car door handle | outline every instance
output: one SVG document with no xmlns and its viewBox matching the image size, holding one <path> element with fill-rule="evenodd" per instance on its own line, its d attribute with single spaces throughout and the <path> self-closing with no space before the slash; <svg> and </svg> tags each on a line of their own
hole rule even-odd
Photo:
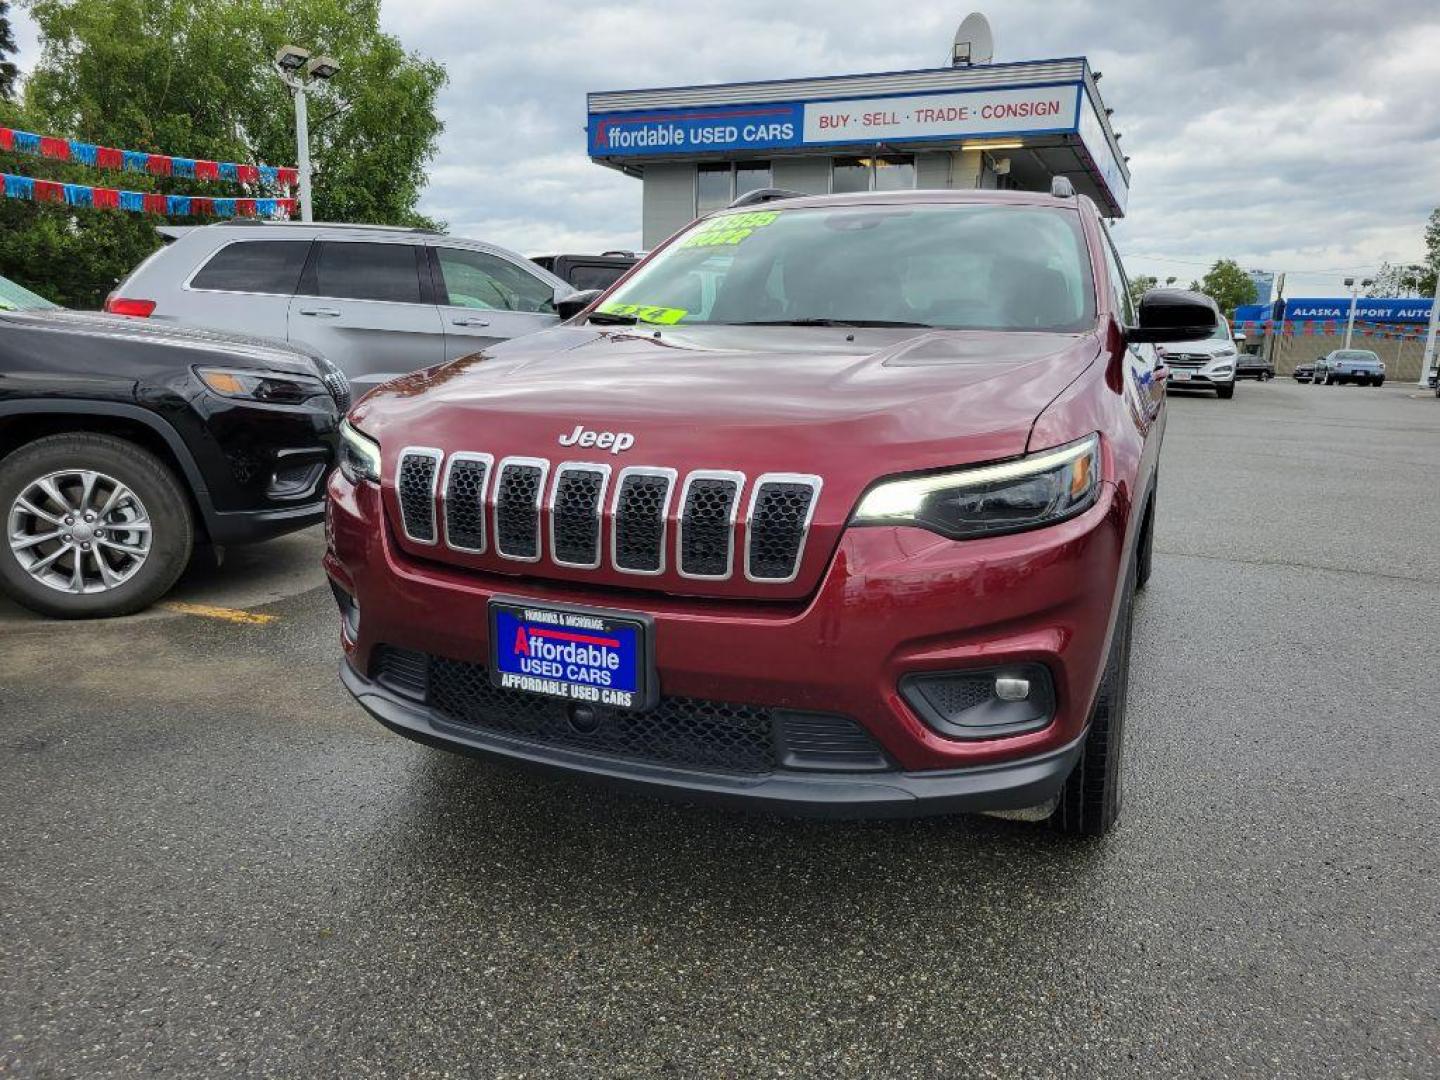
<svg viewBox="0 0 1440 1080">
<path fill-rule="evenodd" d="M 326 307 L 317 307 L 315 308 L 303 308 L 299 310 L 299 314 L 315 317 L 339 317 L 342 313 L 337 309 Z"/>
<path fill-rule="evenodd" d="M 452 319 L 452 323 L 457 326 L 476 327 L 487 327 L 490 325 L 489 321 L 476 318 L 466 317 L 457 317 Z"/>
</svg>

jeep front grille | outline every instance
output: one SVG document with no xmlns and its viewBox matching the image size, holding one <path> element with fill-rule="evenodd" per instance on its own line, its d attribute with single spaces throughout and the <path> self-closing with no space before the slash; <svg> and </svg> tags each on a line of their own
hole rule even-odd
<svg viewBox="0 0 1440 1080">
<path fill-rule="evenodd" d="M 494 499 L 496 550 L 503 558 L 525 561 L 538 561 L 540 554 L 540 509 L 548 463 L 537 459 L 506 458 L 498 467 Z"/>
<path fill-rule="evenodd" d="M 558 564 L 587 569 L 598 568 L 601 562 L 601 511 L 609 475 L 609 466 L 564 464 L 557 468 L 551 506 L 550 532 L 552 557 Z"/>
<path fill-rule="evenodd" d="M 409 446 L 400 452 L 397 485 L 397 490 L 405 535 L 415 543 L 435 544 L 435 497 L 438 473 L 442 454 L 439 450 Z"/>
<path fill-rule="evenodd" d="M 766 474 L 758 479 L 752 495 L 746 543 L 746 574 L 751 580 L 783 583 L 795 579 L 819 488 L 819 480 L 814 477 L 783 474 Z"/>
<path fill-rule="evenodd" d="M 683 577 L 723 579 L 729 577 L 733 569 L 734 528 L 743 478 L 742 474 L 698 471 L 688 476 L 682 498 L 678 541 L 678 568 Z"/>
<path fill-rule="evenodd" d="M 451 456 L 447 466 L 443 497 L 446 544 L 456 550 L 473 553 L 484 553 L 487 545 L 486 516 L 486 483 L 494 461 L 490 455 L 472 454 L 456 454 Z"/>
<path fill-rule="evenodd" d="M 659 576 L 673 569 L 680 577 L 723 582 L 739 573 L 756 583 L 787 584 L 797 577 L 822 483 L 817 476 L 766 472 L 751 482 L 740 472 L 699 469 L 682 476 L 669 467 L 627 466 L 612 478 L 609 464 L 578 462 L 551 463 L 543 458 L 507 457 L 497 463 L 491 454 L 458 451 L 445 460 L 439 450 L 411 447 L 401 452 L 396 486 L 404 535 L 415 543 L 443 545 L 456 552 L 533 563 L 547 558 L 559 567 L 594 570 L 605 566 L 626 574 Z"/>
<path fill-rule="evenodd" d="M 669 504 L 676 473 L 672 470 L 630 467 L 621 471 L 613 509 L 612 560 L 616 569 L 634 574 L 661 574 L 665 567 L 665 543 Z"/>
</svg>

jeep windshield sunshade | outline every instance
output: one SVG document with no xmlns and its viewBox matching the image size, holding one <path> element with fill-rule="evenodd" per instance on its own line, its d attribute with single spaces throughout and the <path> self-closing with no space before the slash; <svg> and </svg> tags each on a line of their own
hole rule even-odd
<svg viewBox="0 0 1440 1080">
<path fill-rule="evenodd" d="M 891 206 L 867 205 L 724 213 L 696 223 L 615 292 L 597 311 L 640 322 L 670 325 L 877 326 L 1072 332 L 1088 329 L 1094 318 L 1093 284 L 1078 216 L 1071 210 L 1024 206 L 944 204 Z"/>
</svg>

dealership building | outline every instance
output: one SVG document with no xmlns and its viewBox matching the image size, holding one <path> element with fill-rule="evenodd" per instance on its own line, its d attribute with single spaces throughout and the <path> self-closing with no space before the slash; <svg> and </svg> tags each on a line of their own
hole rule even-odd
<svg viewBox="0 0 1440 1080">
<path fill-rule="evenodd" d="M 1262 351 L 1272 359 L 1277 375 L 1291 375 L 1296 368 L 1345 345 L 1349 325 L 1349 347 L 1374 352 L 1386 365 L 1386 377 L 1398 381 L 1416 381 L 1420 375 L 1432 301 L 1426 298 L 1358 298 L 1355 302 L 1352 322 L 1350 297 L 1290 298 L 1270 304 L 1243 305 L 1235 309 L 1234 330 L 1246 334 L 1246 350 Z"/>
<path fill-rule="evenodd" d="M 592 93 L 588 95 L 588 153 L 593 161 L 641 180 L 643 245 L 651 248 L 699 215 L 720 208 L 746 192 L 773 186 L 812 194 L 918 188 L 1049 190 L 1053 177 L 1068 177 L 1077 191 L 1092 197 L 1107 217 L 1124 216 L 1130 176 L 1097 85 L 1100 77 L 1083 57 L 1015 63 L 978 63 L 915 71 Z"/>
</svg>

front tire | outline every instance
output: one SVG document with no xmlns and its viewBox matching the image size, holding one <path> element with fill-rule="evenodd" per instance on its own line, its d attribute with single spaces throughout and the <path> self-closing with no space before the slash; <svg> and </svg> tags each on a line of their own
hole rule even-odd
<svg viewBox="0 0 1440 1080">
<path fill-rule="evenodd" d="M 1105 669 L 1079 759 L 1061 791 L 1058 802 L 1047 822 L 1057 831 L 1074 837 L 1097 837 L 1106 834 L 1118 819 L 1122 803 L 1122 754 L 1124 725 L 1127 709 L 1135 572 L 1133 568 L 1126 575 L 1125 590 Z"/>
<path fill-rule="evenodd" d="M 1380 387 L 1384 385 L 1386 379 L 1382 376 L 1372 380 L 1372 385 L 1376 387 Z"/>
<path fill-rule="evenodd" d="M 1220 399 L 1227 400 L 1233 398 L 1235 390 L 1235 384 L 1232 382 L 1227 384 L 1218 384 L 1216 387 L 1217 394 Z"/>
<path fill-rule="evenodd" d="M 38 439 L 0 461 L 0 512 L 6 524 L 5 543 L 0 549 L 0 589 L 27 608 L 55 618 L 101 618 L 133 613 L 149 606 L 168 591 L 187 565 L 195 539 L 188 496 L 171 470 L 156 455 L 122 438 L 76 431 Z"/>
<path fill-rule="evenodd" d="M 1137 551 L 1136 566 L 1136 589 L 1141 590 L 1145 589 L 1151 576 L 1153 565 L 1154 522 L 1158 492 L 1158 476 L 1147 506 L 1142 524 L 1142 531 Z"/>
</svg>

